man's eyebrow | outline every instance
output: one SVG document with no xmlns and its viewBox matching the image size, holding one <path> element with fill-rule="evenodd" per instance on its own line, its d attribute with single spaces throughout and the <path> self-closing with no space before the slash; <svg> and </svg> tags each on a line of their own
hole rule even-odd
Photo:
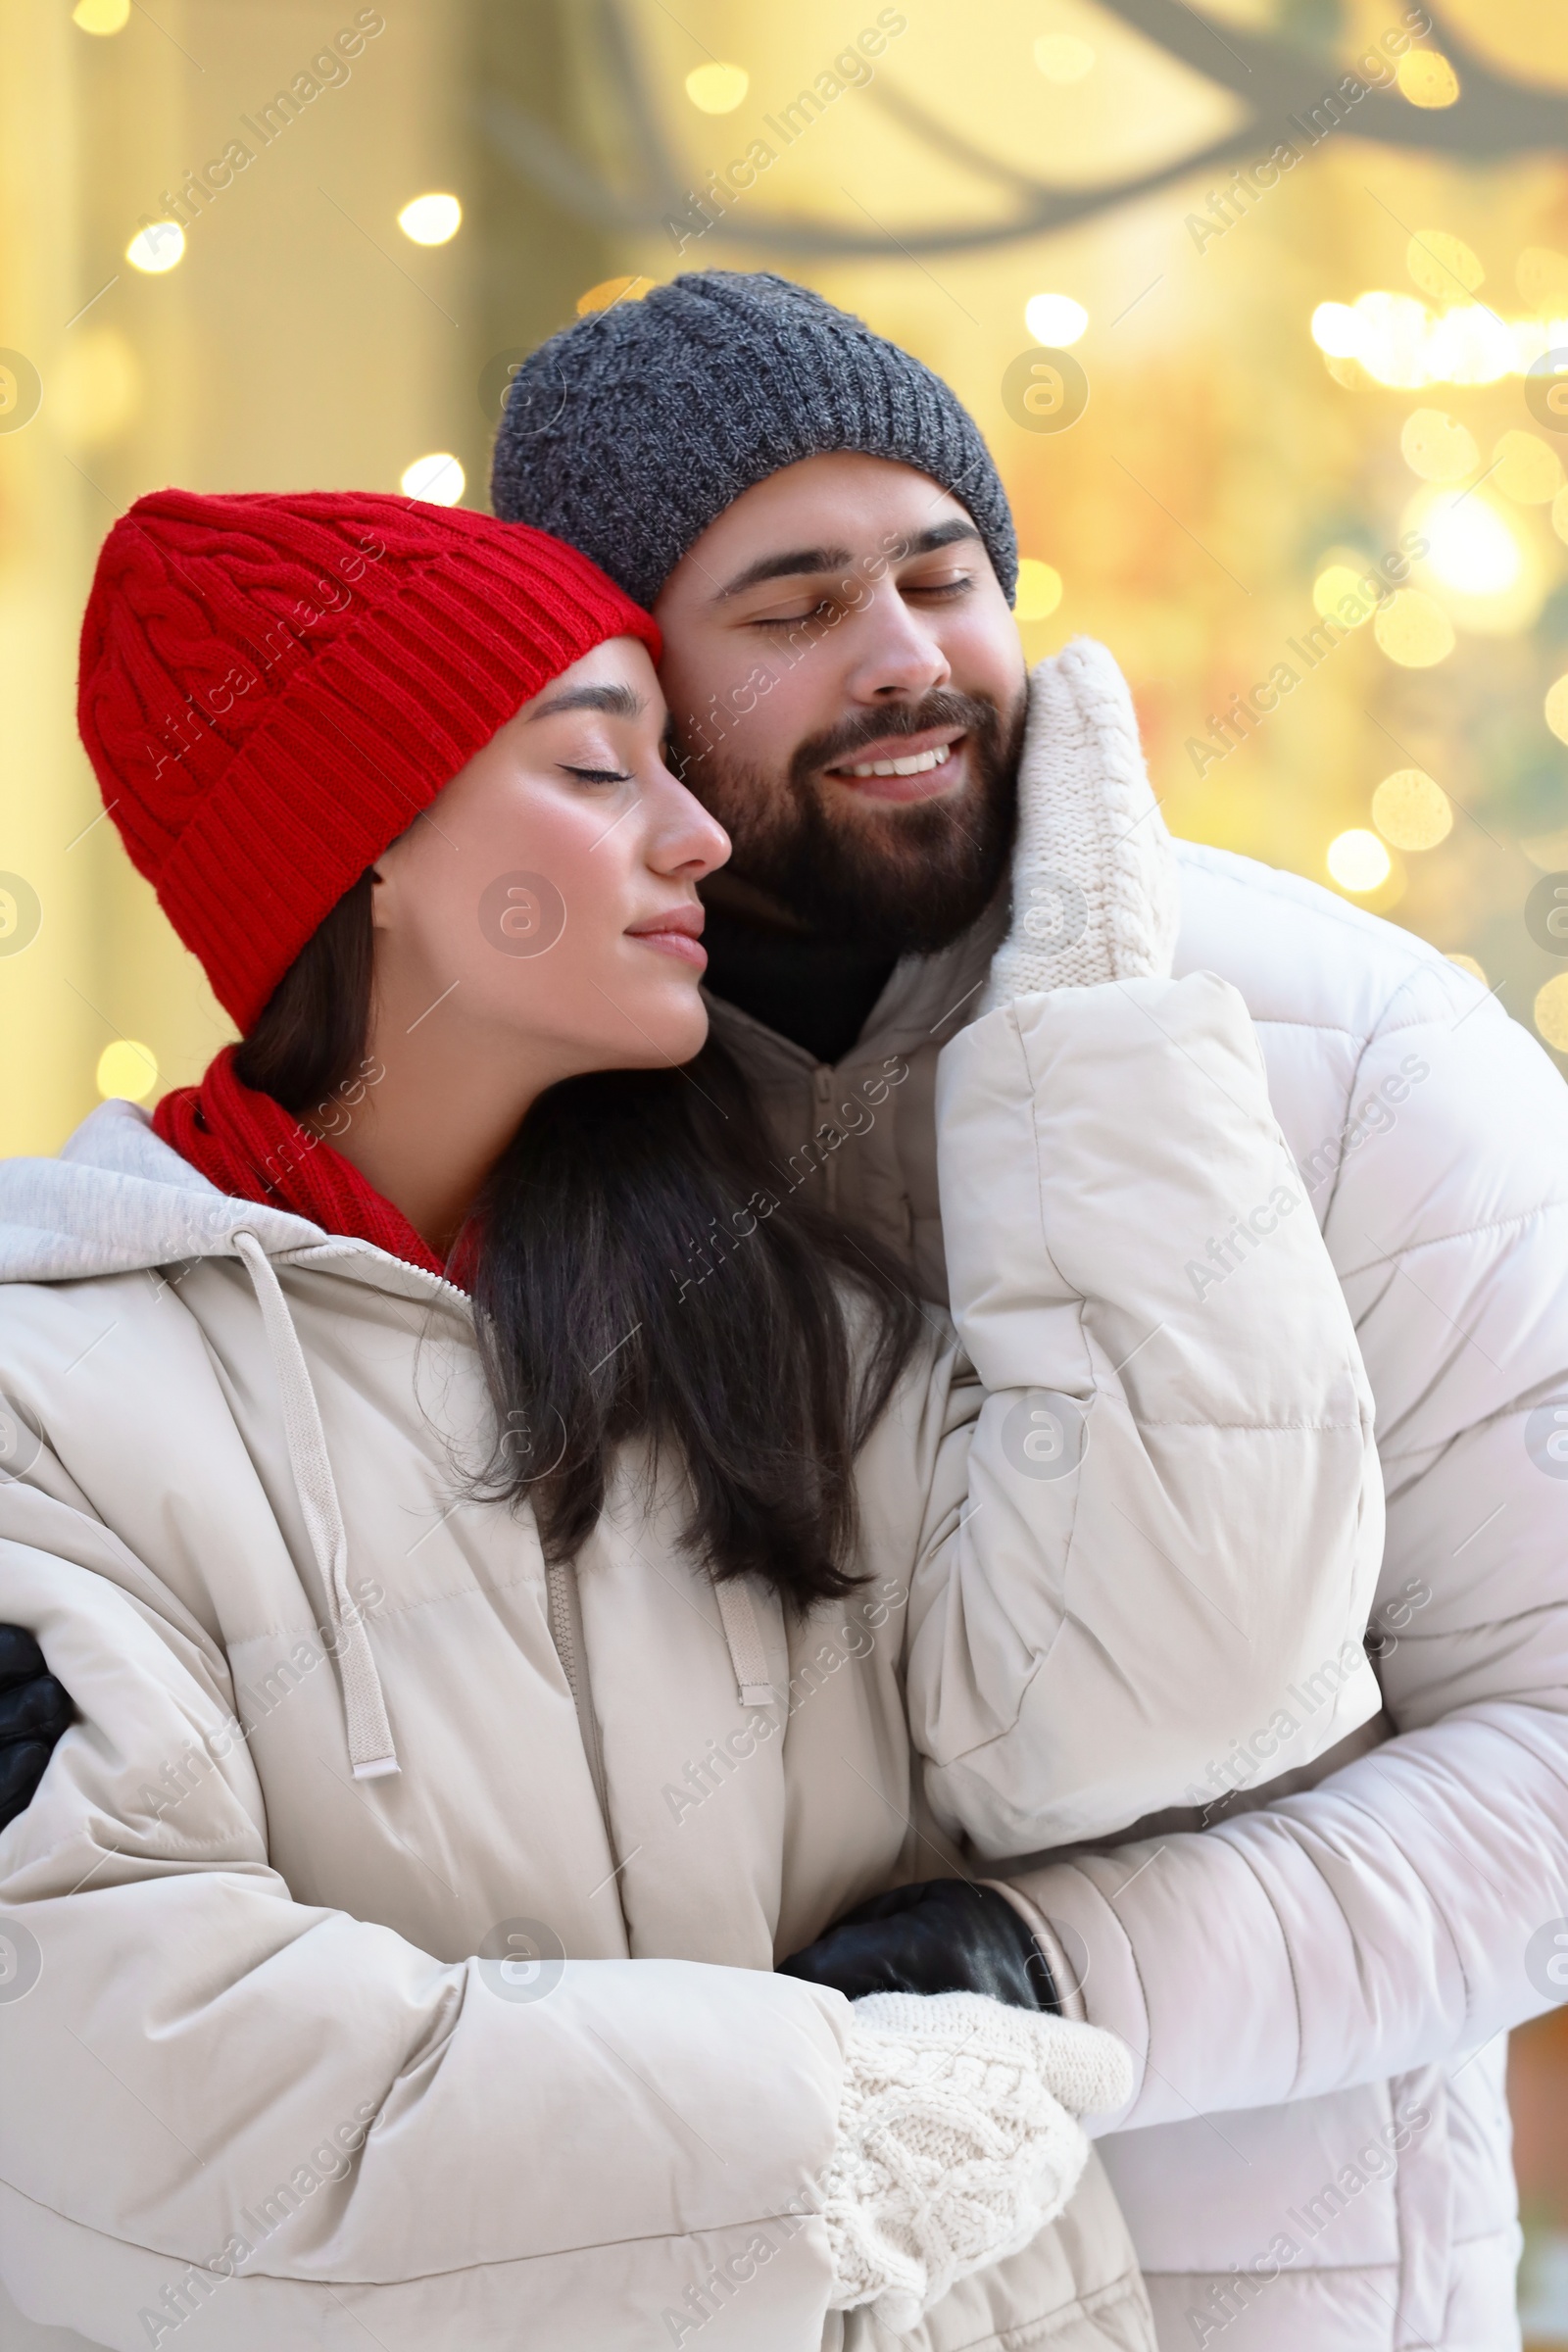
<svg viewBox="0 0 1568 2352">
<path fill-rule="evenodd" d="M 847 568 L 854 561 L 853 552 L 846 548 L 819 546 L 787 551 L 760 558 L 737 574 L 720 589 L 716 601 L 724 601 L 755 585 L 784 577 L 818 574 Z"/>
<path fill-rule="evenodd" d="M 530 720 L 572 710 L 588 710 L 627 718 L 639 717 L 647 708 L 644 698 L 629 686 L 621 683 L 600 686 L 587 686 L 565 689 L 538 705 L 529 714 Z"/>
<path fill-rule="evenodd" d="M 817 546 L 761 557 L 720 588 L 714 602 L 728 601 L 748 588 L 772 580 L 797 576 L 849 572 L 858 563 L 852 551 L 841 547 Z M 968 516 L 954 516 L 896 543 L 896 550 L 886 551 L 886 560 L 904 562 L 966 540 L 980 541 L 979 529 Z"/>
<path fill-rule="evenodd" d="M 933 552 L 968 540 L 980 542 L 981 535 L 975 523 L 966 515 L 957 515 L 934 525 L 904 543 L 902 554 L 893 560 L 902 561 Z"/>
</svg>

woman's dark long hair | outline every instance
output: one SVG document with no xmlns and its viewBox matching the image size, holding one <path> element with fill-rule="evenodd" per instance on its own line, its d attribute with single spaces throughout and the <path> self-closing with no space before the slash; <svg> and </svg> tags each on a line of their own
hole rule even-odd
<svg viewBox="0 0 1568 2352">
<path fill-rule="evenodd" d="M 600 1516 L 613 1447 L 636 1437 L 679 1454 L 693 1490 L 685 1543 L 720 1578 L 752 1571 L 799 1607 L 847 1592 L 857 1581 L 845 1565 L 855 1535 L 853 1463 L 914 1347 L 920 1317 L 889 1257 L 805 1202 L 767 1150 L 760 1114 L 734 1060 L 712 1041 L 685 1068 L 590 1073 L 554 1086 L 533 1104 L 474 1207 L 476 1329 L 500 1437 L 480 1491 L 533 1508 L 548 1560 L 573 1556 Z M 303 949 L 235 1055 L 236 1076 L 298 1116 L 361 1069 L 370 1025 L 373 945 L 368 873 L 347 893 Z"/>
</svg>

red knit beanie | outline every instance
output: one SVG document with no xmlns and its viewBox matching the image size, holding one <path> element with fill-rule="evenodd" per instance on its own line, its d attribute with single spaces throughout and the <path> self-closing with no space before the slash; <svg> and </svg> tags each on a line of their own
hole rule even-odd
<svg viewBox="0 0 1568 2352">
<path fill-rule="evenodd" d="M 248 1031 L 298 952 L 342 895 L 527 699 L 604 640 L 630 633 L 660 654 L 657 625 L 583 556 L 539 530 L 472 513 L 370 493 L 200 495 L 172 488 L 140 499 L 113 528 L 102 549 L 81 633 L 78 729 L 127 851 L 237 1024 Z"/>
</svg>

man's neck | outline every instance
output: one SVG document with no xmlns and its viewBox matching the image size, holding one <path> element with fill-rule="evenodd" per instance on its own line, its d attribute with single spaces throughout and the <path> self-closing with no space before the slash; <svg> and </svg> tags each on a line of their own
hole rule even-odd
<svg viewBox="0 0 1568 2352">
<path fill-rule="evenodd" d="M 797 1045 L 820 1063 L 838 1063 L 858 1040 L 899 959 L 895 952 L 814 935 L 790 911 L 754 885 L 726 872 L 706 881 L 701 892 L 710 912 L 704 936 L 710 958 L 707 982 L 710 991 Z"/>
</svg>

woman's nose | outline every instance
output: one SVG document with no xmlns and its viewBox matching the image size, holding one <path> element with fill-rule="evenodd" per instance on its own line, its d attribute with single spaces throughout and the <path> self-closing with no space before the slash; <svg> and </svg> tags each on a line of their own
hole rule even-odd
<svg viewBox="0 0 1568 2352">
<path fill-rule="evenodd" d="M 722 865 L 730 858 L 732 844 L 725 830 L 684 784 L 662 765 L 658 792 L 661 805 L 650 853 L 650 863 L 665 874 L 683 873 L 697 880 Z"/>
</svg>

